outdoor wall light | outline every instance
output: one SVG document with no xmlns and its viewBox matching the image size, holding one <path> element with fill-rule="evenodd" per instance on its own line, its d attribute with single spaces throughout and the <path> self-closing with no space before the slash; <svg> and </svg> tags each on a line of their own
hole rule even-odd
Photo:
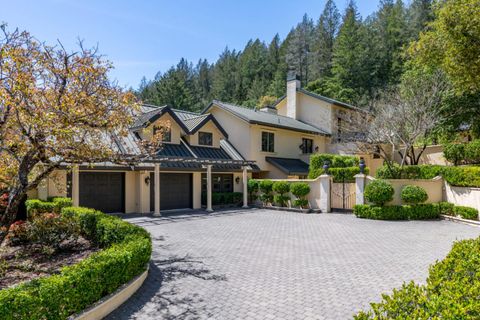
<svg viewBox="0 0 480 320">
<path fill-rule="evenodd" d="M 144 181 L 146 182 L 144 183 L 148 186 L 150 182 L 150 178 L 151 177 L 147 176 Z"/>
<path fill-rule="evenodd" d="M 236 184 L 239 184 L 240 180 L 240 177 L 237 176 L 235 179 Z"/>
</svg>

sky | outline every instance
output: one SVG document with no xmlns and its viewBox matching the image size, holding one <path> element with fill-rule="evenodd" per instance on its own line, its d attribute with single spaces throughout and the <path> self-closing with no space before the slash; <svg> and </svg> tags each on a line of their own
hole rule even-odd
<svg viewBox="0 0 480 320">
<path fill-rule="evenodd" d="M 6 22 L 11 29 L 27 30 L 38 39 L 49 44 L 56 44 L 58 39 L 68 50 L 74 50 L 79 40 L 83 40 L 86 47 L 98 46 L 99 52 L 112 61 L 115 67 L 110 76 L 122 86 L 137 88 L 143 76 L 151 80 L 158 71 L 163 72 L 176 63 L 183 57 L 195 63 L 201 58 L 207 58 L 209 62 L 214 62 L 225 48 L 241 50 L 249 39 L 256 38 L 269 42 L 277 32 L 283 40 L 292 27 L 300 21 L 305 13 L 317 21 L 326 0 L 256 0 L 189 0 L 136 0 L 29 0 L 0 0 L 0 22 Z M 377 10 L 378 0 L 356 0 L 357 6 L 363 18 Z M 337 7 L 343 12 L 348 0 L 336 0 Z"/>
</svg>

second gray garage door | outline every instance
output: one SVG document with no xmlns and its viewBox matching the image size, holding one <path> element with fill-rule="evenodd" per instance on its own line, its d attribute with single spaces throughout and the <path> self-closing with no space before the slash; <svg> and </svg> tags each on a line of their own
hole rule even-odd
<svg viewBox="0 0 480 320">
<path fill-rule="evenodd" d="M 177 209 L 192 208 L 192 173 L 160 173 L 160 209 L 163 210 Z M 154 211 L 154 188 L 155 182 L 153 173 L 150 174 L 150 203 L 151 211 Z"/>
<path fill-rule="evenodd" d="M 124 173 L 116 172 L 80 172 L 79 177 L 79 202 L 80 206 L 88 207 L 96 209 L 106 213 L 121 212 L 125 212 L 125 182 Z"/>
</svg>

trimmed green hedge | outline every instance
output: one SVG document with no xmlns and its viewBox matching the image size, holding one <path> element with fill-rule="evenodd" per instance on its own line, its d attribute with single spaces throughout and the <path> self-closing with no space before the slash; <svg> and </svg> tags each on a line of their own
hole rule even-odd
<svg viewBox="0 0 480 320">
<path fill-rule="evenodd" d="M 354 182 L 355 180 L 354 176 L 360 173 L 360 169 L 357 165 L 357 167 L 345 167 L 333 168 L 329 168 L 328 172 L 332 177 L 334 182 Z M 321 175 L 325 173 L 324 168 L 318 169 L 310 169 L 308 177 L 310 179 L 314 179 Z M 365 174 L 369 175 L 369 168 L 365 168 Z"/>
<path fill-rule="evenodd" d="M 48 201 L 44 201 L 37 199 L 30 199 L 25 202 L 28 215 L 39 213 L 60 213 L 63 208 L 72 206 L 74 204 L 70 198 L 56 197 L 49 197 Z"/>
<path fill-rule="evenodd" d="M 3 320 L 28 319 L 47 319 L 51 320 L 66 319 L 71 315 L 80 312 L 102 298 L 118 289 L 119 287 L 144 271 L 151 257 L 151 241 L 149 233 L 142 228 L 131 224 L 116 217 L 106 215 L 92 209 L 67 207 L 62 210 L 62 214 L 72 216 L 78 219 L 81 227 L 81 232 L 89 239 L 97 243 L 103 250 L 95 253 L 77 264 L 63 268 L 59 274 L 36 279 L 11 288 L 0 290 L 0 313 Z"/>
<path fill-rule="evenodd" d="M 428 200 L 428 195 L 425 189 L 419 186 L 411 185 L 407 185 L 402 188 L 401 193 L 401 198 L 403 202 L 409 204 L 413 205 L 417 204 L 422 203 Z"/>
<path fill-rule="evenodd" d="M 453 215 L 458 216 L 459 216 L 464 219 L 477 220 L 478 220 L 479 213 L 477 209 L 469 207 L 461 206 L 454 206 L 453 211 Z"/>
<path fill-rule="evenodd" d="M 414 165 L 410 166 L 405 166 L 401 169 L 400 166 L 395 166 L 391 172 L 386 166 L 384 166 L 379 168 L 376 173 L 376 178 L 387 179 L 430 179 L 440 175 L 452 186 L 471 187 L 480 187 L 480 166 L 451 166 L 429 165 Z"/>
<path fill-rule="evenodd" d="M 404 205 L 381 206 L 363 205 L 354 205 L 353 213 L 359 218 L 362 218 L 378 220 L 416 220 L 435 219 L 439 218 L 440 212 L 439 204 L 434 203 L 432 204 Z"/>
<path fill-rule="evenodd" d="M 405 284 L 399 289 L 394 289 L 392 295 L 383 295 L 380 303 L 371 303 L 372 310 L 367 312 L 361 312 L 353 317 L 357 320 L 410 319 L 458 319 L 469 320 L 480 319 L 480 301 L 479 297 L 480 287 L 480 236 L 479 238 L 455 242 L 450 252 L 445 259 L 430 267 L 426 285 L 419 285 L 412 282 Z"/>
<path fill-rule="evenodd" d="M 331 168 L 344 167 L 354 167 L 359 165 L 359 161 L 360 159 L 356 156 L 330 154 L 324 153 L 326 154 L 315 154 L 310 157 L 310 169 L 313 170 L 317 169 L 321 169 L 326 161 L 328 162 Z"/>
<path fill-rule="evenodd" d="M 392 184 L 385 180 L 380 179 L 376 179 L 369 183 L 365 188 L 364 195 L 366 200 L 377 205 L 382 205 L 388 202 L 393 200 L 394 190 Z"/>
</svg>

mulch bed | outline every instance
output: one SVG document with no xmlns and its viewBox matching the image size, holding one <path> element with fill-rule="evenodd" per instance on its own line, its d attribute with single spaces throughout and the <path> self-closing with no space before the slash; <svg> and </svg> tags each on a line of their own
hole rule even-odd
<svg viewBox="0 0 480 320">
<path fill-rule="evenodd" d="M 22 245 L 12 246 L 5 242 L 0 248 L 0 289 L 2 289 L 27 281 L 37 278 L 59 273 L 62 267 L 68 266 L 79 262 L 99 250 L 88 241 L 81 237 L 77 242 L 64 244 L 61 249 L 53 253 L 51 249 L 35 245 Z"/>
</svg>

